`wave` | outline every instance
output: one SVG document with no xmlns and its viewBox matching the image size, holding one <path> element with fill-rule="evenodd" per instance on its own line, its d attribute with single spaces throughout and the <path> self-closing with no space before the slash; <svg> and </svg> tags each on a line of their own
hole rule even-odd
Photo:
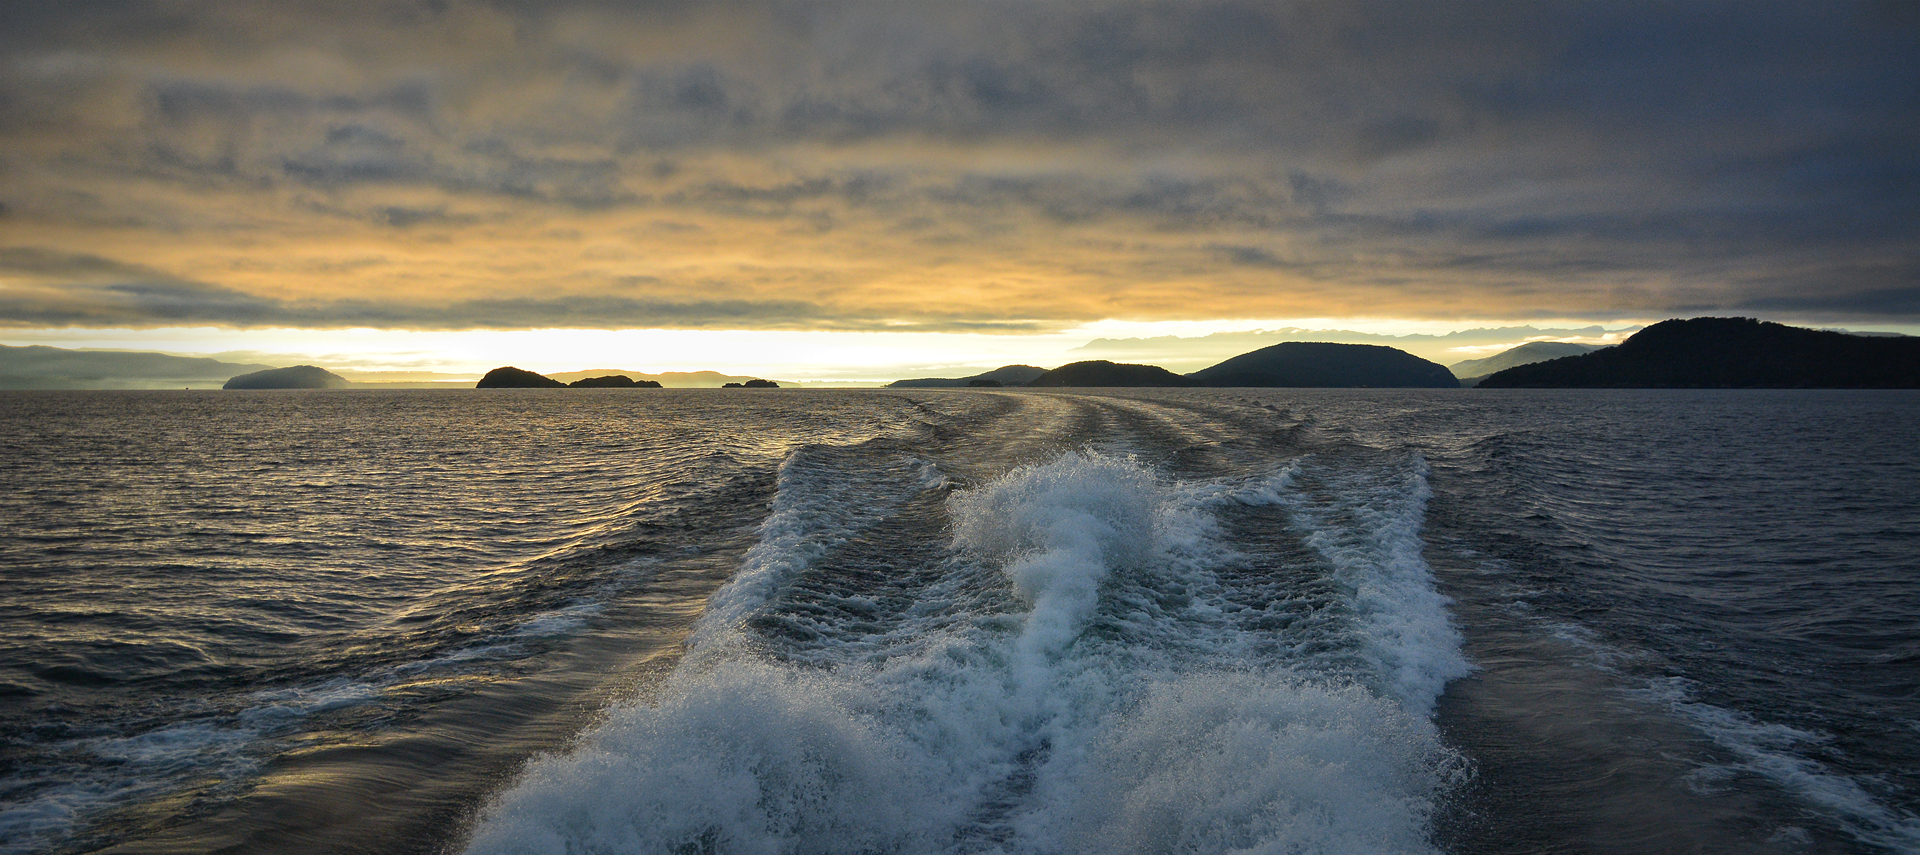
<svg viewBox="0 0 1920 855">
<path fill-rule="evenodd" d="M 1426 830 L 1436 799 L 1464 773 L 1426 715 L 1438 682 L 1466 667 L 1418 553 L 1424 481 L 1417 467 L 1350 482 L 1344 494 L 1296 490 L 1294 469 L 1234 482 L 1173 482 L 1130 458 L 1082 452 L 1015 469 L 974 489 L 957 491 L 911 454 L 810 449 L 789 459 L 759 539 L 733 580 L 713 597 L 680 667 L 640 699 L 614 707 L 572 752 L 538 758 L 486 812 L 468 844 L 470 853 L 578 851 L 681 852 L 1432 852 Z M 1338 637 L 1276 646 L 1252 639 L 1269 630 L 1248 603 L 1249 553 L 1221 521 L 1313 544 L 1290 552 L 1336 599 L 1317 604 L 1340 617 Z M 760 631 L 785 612 L 824 608 L 825 578 L 890 543 L 901 557 L 866 590 L 835 590 L 843 625 L 781 638 Z M 912 539 L 940 538 L 939 549 L 916 551 Z"/>
<path fill-rule="evenodd" d="M 368 702 L 378 697 L 377 688 L 355 681 L 335 680 L 313 686 L 256 692 L 246 698 L 246 707 L 237 715 L 196 718 L 133 731 L 70 739 L 60 746 L 64 755 L 89 757 L 92 761 L 79 773 L 72 766 L 43 767 L 25 763 L 0 782 L 0 791 L 29 794 L 0 811 L 0 855 L 41 851 L 48 842 L 70 834 L 95 813 L 146 799 L 167 796 L 191 788 L 215 792 L 234 790 L 262 768 L 262 744 L 283 735 L 312 715 Z"/>
<path fill-rule="evenodd" d="M 833 547 L 883 519 L 911 495 L 945 487 L 948 482 L 928 460 L 886 454 L 888 443 L 872 442 L 851 446 L 805 445 L 790 453 L 779 468 L 774 499 L 756 542 L 743 559 L 740 571 L 710 599 L 694 633 L 694 647 L 735 634 L 741 624 L 765 608 L 785 585 Z"/>
<path fill-rule="evenodd" d="M 1704 783 L 1741 772 L 1758 775 L 1832 818 L 1853 838 L 1889 852 L 1920 852 L 1920 818 L 1882 803 L 1858 781 L 1813 758 L 1820 745 L 1832 739 L 1828 734 L 1762 721 L 1748 714 L 1699 701 L 1689 680 L 1680 676 L 1650 680 L 1640 693 L 1674 712 L 1678 717 L 1707 736 L 1730 756 L 1729 764 L 1704 766 L 1696 772 L 1696 779 Z"/>
<path fill-rule="evenodd" d="M 0 779 L 0 791 L 14 797 L 0 812 L 0 855 L 42 851 L 52 842 L 62 842 L 101 817 L 146 800 L 194 798 L 241 793 L 255 780 L 279 745 L 303 732 L 315 717 L 359 707 L 401 702 L 394 698 L 420 682 L 444 683 L 450 678 L 476 669 L 484 671 L 530 653 L 529 644 L 578 632 L 605 607 L 589 601 L 532 615 L 494 634 L 428 658 L 404 662 L 354 677 L 339 677 L 246 693 L 232 699 L 213 697 L 194 699 L 201 711 L 158 724 L 145 717 L 97 727 L 97 734 L 65 739 L 48 747 L 56 763 L 22 762 Z M 83 767 L 70 764 L 75 756 L 89 759 Z"/>
<path fill-rule="evenodd" d="M 1298 524 L 1311 532 L 1305 540 L 1331 563 L 1336 581 L 1346 590 L 1358 619 L 1365 655 L 1385 681 L 1390 693 L 1409 709 L 1429 715 L 1446 684 L 1472 670 L 1460 652 L 1462 640 L 1447 610 L 1448 600 L 1432 586 L 1432 572 L 1424 560 L 1420 531 L 1430 493 L 1425 462 L 1416 457 L 1401 471 L 1370 482 L 1344 475 L 1338 481 L 1347 500 L 1323 506 L 1297 501 L 1289 502 Z M 1347 525 L 1337 524 L 1341 516 L 1349 521 Z"/>
</svg>

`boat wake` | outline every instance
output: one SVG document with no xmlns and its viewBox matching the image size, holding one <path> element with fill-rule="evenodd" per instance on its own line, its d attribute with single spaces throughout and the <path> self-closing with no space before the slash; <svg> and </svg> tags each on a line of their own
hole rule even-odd
<svg viewBox="0 0 1920 855">
<path fill-rule="evenodd" d="M 1442 745 L 1427 715 L 1445 679 L 1465 672 L 1457 638 L 1420 559 L 1418 532 L 1427 490 L 1417 458 L 1369 476 L 1323 477 L 1304 465 L 1234 481 L 1175 482 L 1127 457 L 1073 452 L 960 491 L 913 459 L 824 461 L 817 449 L 789 462 L 758 543 L 733 581 L 714 595 L 679 668 L 654 690 L 614 710 L 570 753 L 537 759 L 487 813 L 470 841 L 469 852 L 1431 852 L 1427 826 L 1438 797 L 1464 772 L 1461 760 Z M 1275 583 L 1285 575 L 1313 580 L 1303 587 Z"/>
</svg>

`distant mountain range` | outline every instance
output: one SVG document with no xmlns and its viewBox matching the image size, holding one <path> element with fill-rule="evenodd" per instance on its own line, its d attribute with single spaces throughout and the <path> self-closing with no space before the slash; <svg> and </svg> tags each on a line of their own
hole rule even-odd
<svg viewBox="0 0 1920 855">
<path fill-rule="evenodd" d="M 274 368 L 259 364 L 230 363 L 202 357 L 184 357 L 152 352 L 84 351 L 41 346 L 0 346 L 0 389 L 29 390 L 142 389 L 218 388 L 233 376 Z"/>
<path fill-rule="evenodd" d="M 1611 345 L 1591 345 L 1563 342 L 1534 341 L 1517 346 L 1488 357 L 1457 362 L 1449 366 L 1450 371 L 1466 386 L 1473 386 L 1486 376 L 1508 368 L 1565 357 L 1582 355 Z"/>
<path fill-rule="evenodd" d="M 1615 347 L 1532 341 L 1489 357 L 1454 363 L 1452 370 L 1393 347 L 1371 344 L 1287 341 L 1243 353 L 1184 375 L 1157 365 L 1085 359 L 1050 370 L 1028 365 L 1011 365 L 960 378 L 918 378 L 892 382 L 890 388 L 997 386 L 1078 387 L 1137 386 L 1446 388 L 1477 383 L 1488 388 L 1593 386 L 1652 387 L 1920 388 L 1920 338 L 1799 328 L 1741 318 L 1699 318 L 1655 323 Z M 149 352 L 67 350 L 53 347 L 0 345 L 0 389 L 337 388 L 449 388 L 455 381 L 354 382 L 314 366 L 285 368 Z M 480 386 L 564 386 L 709 388 L 775 385 L 755 377 L 709 371 L 649 373 L 615 369 L 573 371 L 544 376 L 516 369 Z M 851 386 L 859 384 L 811 382 L 794 386 Z"/>
<path fill-rule="evenodd" d="M 1316 342 L 1284 342 L 1243 354 L 1184 376 L 1158 366 L 1095 360 L 1075 362 L 1048 371 L 1018 364 L 963 378 L 926 378 L 889 383 L 892 388 L 958 387 L 980 385 L 1060 387 L 1405 387 L 1456 388 L 1459 383 L 1445 367 L 1393 348 L 1375 345 Z"/>
<path fill-rule="evenodd" d="M 1746 318 L 1699 318 L 1667 321 L 1643 329 L 1619 345 L 1604 350 L 1504 369 L 1481 380 L 1480 388 L 1606 387 L 1621 388 L 1920 388 L 1920 338 L 1868 336 L 1793 327 Z"/>
<path fill-rule="evenodd" d="M 1597 325 L 1583 328 L 1539 328 L 1528 326 L 1467 329 L 1438 335 L 1428 334 L 1393 335 L 1361 332 L 1352 330 L 1291 328 L 1217 333 L 1195 337 L 1163 336 L 1147 338 L 1096 339 L 1068 354 L 1078 359 L 1100 359 L 1160 365 L 1178 373 L 1196 371 L 1235 356 L 1284 342 L 1367 344 L 1391 347 L 1434 362 L 1454 361 L 1463 346 L 1477 348 L 1545 338 L 1594 338 L 1610 333 L 1633 332 L 1637 327 L 1606 328 Z"/>
</svg>

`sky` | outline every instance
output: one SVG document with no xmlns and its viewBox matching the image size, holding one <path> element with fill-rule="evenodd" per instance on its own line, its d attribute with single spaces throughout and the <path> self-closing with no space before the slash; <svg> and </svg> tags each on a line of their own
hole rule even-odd
<svg viewBox="0 0 1920 855">
<path fill-rule="evenodd" d="M 880 378 L 1017 362 L 1060 364 L 1095 339 L 1160 339 L 1296 327 L 1404 334 L 1510 327 L 1623 330 L 1669 317 L 1741 315 L 1814 326 L 1920 332 L 1920 4 L 1908 2 L 1101 2 L 1097 0 L 759 2 L 753 0 L 321 2 L 0 0 L 0 343 L 260 355 L 368 370 L 470 372 L 509 362 L 535 369 L 717 370 L 817 379 Z"/>
</svg>

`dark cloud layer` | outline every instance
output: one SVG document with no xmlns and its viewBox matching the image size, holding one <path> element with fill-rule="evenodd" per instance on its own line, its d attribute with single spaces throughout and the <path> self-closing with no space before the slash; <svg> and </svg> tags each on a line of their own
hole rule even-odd
<svg viewBox="0 0 1920 855">
<path fill-rule="evenodd" d="M 203 324 L 397 327 L 688 326 L 959 329 L 1087 321 L 1368 315 L 1413 318 L 1644 317 L 1725 310 L 1834 321 L 1920 322 L 1920 17 L 1902 3 L 961 2 L 739 2 L 0 3 L 0 277 L 0 324 Z"/>
</svg>

